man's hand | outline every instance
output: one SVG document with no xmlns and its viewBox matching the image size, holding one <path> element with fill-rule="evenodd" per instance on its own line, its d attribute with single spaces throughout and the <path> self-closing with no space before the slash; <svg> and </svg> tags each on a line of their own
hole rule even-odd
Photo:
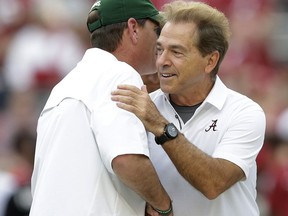
<svg viewBox="0 0 288 216">
<path fill-rule="evenodd" d="M 159 216 L 159 213 L 154 210 L 150 204 L 146 203 L 145 216 Z"/>
<path fill-rule="evenodd" d="M 117 90 L 113 91 L 111 99 L 117 102 L 118 107 L 133 113 L 141 120 L 147 130 L 151 132 L 157 136 L 161 135 L 165 126 L 168 122 L 160 113 L 155 105 L 151 99 L 147 91 L 146 86 L 142 86 L 141 90 L 134 86 L 128 85 L 119 85 Z"/>
</svg>

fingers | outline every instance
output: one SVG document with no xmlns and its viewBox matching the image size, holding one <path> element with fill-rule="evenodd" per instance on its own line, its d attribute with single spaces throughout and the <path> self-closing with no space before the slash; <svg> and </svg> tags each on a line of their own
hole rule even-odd
<svg viewBox="0 0 288 216">
<path fill-rule="evenodd" d="M 124 96 L 122 97 L 126 96 L 126 97 L 130 96 L 130 97 L 134 94 L 133 91 L 129 90 L 117 89 L 115 91 L 114 89 L 111 93 L 112 96 Z"/>
<path fill-rule="evenodd" d="M 137 98 L 138 95 L 141 95 L 141 90 L 134 86 L 125 86 L 119 85 L 117 89 L 111 92 L 112 97 L 116 98 L 116 96 L 135 98 Z"/>
<path fill-rule="evenodd" d="M 128 105 L 135 106 L 135 105 L 137 102 L 131 94 L 130 92 L 123 90 L 116 90 L 111 93 L 111 100 L 119 103 L 123 103 Z"/>
<path fill-rule="evenodd" d="M 118 89 L 132 91 L 130 92 L 139 93 L 141 91 L 138 87 L 131 85 L 123 84 L 121 84 L 117 86 Z"/>
<path fill-rule="evenodd" d="M 147 114 L 147 110 L 150 110 L 151 102 L 153 106 L 154 105 L 150 98 L 149 94 L 147 92 L 146 86 L 142 86 L 141 90 L 138 88 L 134 86 L 128 85 L 119 85 L 117 89 L 111 92 L 111 100 L 115 102 L 118 107 L 127 111 L 134 113 L 138 118 L 143 120 Z"/>
<path fill-rule="evenodd" d="M 147 93 L 148 93 L 147 87 L 148 86 L 144 85 L 141 87 L 141 91 L 143 91 Z"/>
<path fill-rule="evenodd" d="M 146 206 L 145 216 L 159 216 L 159 213 L 154 210 L 151 205 L 147 203 Z"/>
<path fill-rule="evenodd" d="M 147 87 L 148 86 L 144 85 L 141 87 L 141 91 L 138 87 L 131 85 L 122 84 L 117 86 L 117 90 L 113 91 L 114 92 L 118 90 L 125 90 L 127 94 L 128 92 L 133 93 L 138 94 L 138 95 L 142 93 L 147 93 L 148 95 Z"/>
<path fill-rule="evenodd" d="M 133 90 L 128 90 L 124 87 L 124 88 L 118 89 L 111 92 L 111 100 L 115 102 L 118 107 L 127 111 L 137 114 L 138 110 L 141 109 L 141 101 L 138 101 L 137 98 L 137 94 L 135 94 Z M 136 90 L 137 88 L 133 86 L 129 86 L 133 89 Z M 142 91 L 140 90 L 138 89 L 138 91 Z"/>
<path fill-rule="evenodd" d="M 132 105 L 133 101 L 132 99 L 133 97 L 133 92 L 132 92 L 128 90 L 118 89 L 111 92 L 111 100 L 117 102 L 124 103 L 128 105 Z M 119 105 L 118 103 L 117 106 Z"/>
<path fill-rule="evenodd" d="M 133 100 L 129 97 L 124 96 L 120 95 L 112 95 L 111 98 L 111 100 L 117 102 L 116 105 L 120 108 L 124 109 L 131 112 L 132 110 L 133 112 L 134 106 Z"/>
<path fill-rule="evenodd" d="M 141 90 L 135 86 L 129 85 L 118 85 L 116 90 L 112 91 L 111 94 L 112 95 L 111 97 L 112 101 L 114 101 L 128 104 L 129 105 L 133 105 L 137 104 L 137 100 L 139 104 L 140 102 L 141 97 L 143 99 L 149 96 L 147 92 L 147 89 L 145 85 L 141 87 Z"/>
</svg>

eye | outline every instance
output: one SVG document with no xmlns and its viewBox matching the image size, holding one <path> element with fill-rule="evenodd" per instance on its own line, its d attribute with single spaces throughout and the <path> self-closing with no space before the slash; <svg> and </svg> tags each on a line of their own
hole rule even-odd
<svg viewBox="0 0 288 216">
<path fill-rule="evenodd" d="M 157 55 L 161 55 L 163 53 L 163 49 L 161 47 L 157 46 L 156 49 L 156 51 Z"/>
<path fill-rule="evenodd" d="M 176 50 L 172 50 L 173 54 L 176 56 L 182 56 L 182 53 Z"/>
<path fill-rule="evenodd" d="M 156 32 L 157 37 L 159 37 L 161 32 L 161 27 L 160 26 L 156 26 L 158 27 L 154 28 L 155 34 Z"/>
</svg>

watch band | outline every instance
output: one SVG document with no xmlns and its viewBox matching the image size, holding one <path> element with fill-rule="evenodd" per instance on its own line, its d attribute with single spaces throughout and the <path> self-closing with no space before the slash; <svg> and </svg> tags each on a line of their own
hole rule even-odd
<svg viewBox="0 0 288 216">
<path fill-rule="evenodd" d="M 165 131 L 161 136 L 155 137 L 155 142 L 160 145 L 163 145 L 166 141 L 170 140 L 169 139 L 165 133 Z"/>
<path fill-rule="evenodd" d="M 157 137 L 155 135 L 155 142 L 160 145 L 163 145 L 166 141 L 174 139 L 178 136 L 178 131 L 176 127 L 173 123 L 167 123 L 169 124 L 165 125 L 164 131 L 162 135 Z"/>
</svg>

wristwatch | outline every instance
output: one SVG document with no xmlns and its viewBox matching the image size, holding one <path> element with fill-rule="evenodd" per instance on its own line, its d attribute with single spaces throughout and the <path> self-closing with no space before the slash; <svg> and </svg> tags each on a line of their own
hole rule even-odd
<svg viewBox="0 0 288 216">
<path fill-rule="evenodd" d="M 161 136 L 155 137 L 155 142 L 160 145 L 163 145 L 166 141 L 174 139 L 178 136 L 178 131 L 176 127 L 173 123 L 167 123 L 169 124 L 165 125 L 164 132 Z"/>
</svg>

